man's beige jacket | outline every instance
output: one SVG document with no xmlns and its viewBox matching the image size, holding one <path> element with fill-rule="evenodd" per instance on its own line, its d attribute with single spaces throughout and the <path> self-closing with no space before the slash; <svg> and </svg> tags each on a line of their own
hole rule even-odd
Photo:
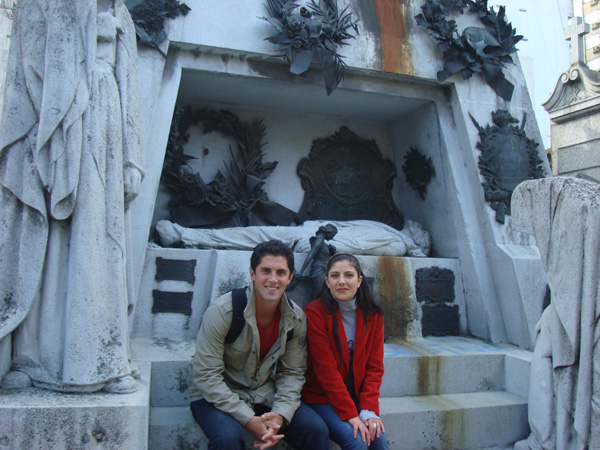
<svg viewBox="0 0 600 450">
<path fill-rule="evenodd" d="M 226 344 L 224 342 L 232 320 L 232 293 L 228 292 L 213 302 L 205 312 L 196 342 L 196 351 L 191 362 L 192 381 L 191 402 L 203 398 L 220 410 L 234 417 L 243 426 L 255 415 L 252 407 L 256 404 L 263 404 L 271 407 L 273 412 L 280 414 L 289 422 L 300 404 L 300 393 L 305 380 L 304 376 L 306 369 L 306 319 L 302 310 L 284 295 L 280 301 L 281 319 L 278 339 L 265 356 L 262 362 L 259 362 L 260 347 L 258 330 L 255 315 L 255 296 L 251 286 L 246 291 L 248 303 L 244 311 L 245 324 L 239 336 L 234 342 Z M 293 337 L 288 341 L 288 331 L 293 329 Z"/>
</svg>

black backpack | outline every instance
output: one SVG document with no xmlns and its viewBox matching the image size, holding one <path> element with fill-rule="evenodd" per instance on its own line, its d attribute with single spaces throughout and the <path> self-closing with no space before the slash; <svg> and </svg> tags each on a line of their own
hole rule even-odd
<svg viewBox="0 0 600 450">
<path fill-rule="evenodd" d="M 227 334 L 225 338 L 225 343 L 232 343 L 238 338 L 246 322 L 243 313 L 247 303 L 246 288 L 240 288 L 232 290 L 232 320 Z M 287 342 L 293 338 L 294 330 L 292 329 L 287 332 Z M 288 298 L 289 305 L 293 308 L 291 301 Z"/>
</svg>

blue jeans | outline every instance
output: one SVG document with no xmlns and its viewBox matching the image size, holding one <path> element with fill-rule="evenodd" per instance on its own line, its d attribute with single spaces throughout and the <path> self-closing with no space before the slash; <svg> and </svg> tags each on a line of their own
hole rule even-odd
<svg viewBox="0 0 600 450">
<path fill-rule="evenodd" d="M 201 400 L 191 402 L 190 408 L 195 419 L 209 440 L 208 445 L 208 450 L 245 450 L 245 439 L 242 425 L 230 415 L 220 410 L 202 398 Z M 329 440 L 327 427 L 321 418 L 310 408 L 306 404 L 301 403 L 292 420 L 280 433 L 285 435 L 284 440 L 297 450 L 329 450 Z M 267 410 L 260 410 L 258 416 Z"/>
<path fill-rule="evenodd" d="M 342 450 L 365 450 L 368 448 L 371 450 L 390 450 L 390 444 L 386 433 L 381 433 L 380 437 L 374 439 L 370 446 L 363 442 L 360 432 L 357 432 L 357 438 L 353 437 L 354 432 L 351 424 L 347 421 L 342 421 L 334 408 L 331 404 L 320 405 L 314 404 L 308 404 L 323 420 L 326 423 L 329 430 L 329 437 L 340 446 Z"/>
</svg>

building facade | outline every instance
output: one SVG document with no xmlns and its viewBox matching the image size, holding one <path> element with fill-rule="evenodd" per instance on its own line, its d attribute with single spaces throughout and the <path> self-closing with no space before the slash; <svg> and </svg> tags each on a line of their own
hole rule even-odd
<svg viewBox="0 0 600 450">
<path fill-rule="evenodd" d="M 543 144 L 546 149 L 551 147 L 550 132 L 550 120 L 548 114 L 541 105 L 552 95 L 558 77 L 570 66 L 569 55 L 569 42 L 564 39 L 564 31 L 569 27 L 569 20 L 573 15 L 573 0 L 496 0 L 489 2 L 489 6 L 493 6 L 497 11 L 500 5 L 506 6 L 506 14 L 508 20 L 523 38 L 517 45 L 518 51 L 517 56 L 525 77 L 535 115 L 543 140 Z"/>
<path fill-rule="evenodd" d="M 588 67 L 593 70 L 600 70 L 600 0 L 583 0 L 580 6 L 581 8 L 581 15 L 586 23 L 590 25 L 590 31 L 585 37 L 585 62 Z M 581 2 L 581 0 L 576 0 L 577 2 Z"/>
</svg>

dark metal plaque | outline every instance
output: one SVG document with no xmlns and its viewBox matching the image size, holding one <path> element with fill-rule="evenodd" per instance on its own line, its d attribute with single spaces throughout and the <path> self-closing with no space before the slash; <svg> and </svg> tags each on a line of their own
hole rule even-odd
<svg viewBox="0 0 600 450">
<path fill-rule="evenodd" d="M 431 306 L 425 305 L 421 308 L 423 313 L 422 320 L 422 336 L 435 336 L 458 335 L 460 334 L 459 312 L 457 305 L 450 306 L 442 305 Z"/>
<path fill-rule="evenodd" d="M 305 195 L 297 220 L 301 223 L 307 220 L 371 220 L 385 223 L 397 229 L 402 229 L 404 222 L 403 216 L 394 203 L 391 192 L 396 172 L 394 164 L 388 159 L 384 159 L 375 141 L 362 139 L 344 126 L 332 136 L 313 141 L 309 156 L 299 162 L 297 170 Z"/>
<path fill-rule="evenodd" d="M 153 290 L 153 303 L 152 312 L 153 314 L 160 313 L 178 313 L 188 315 L 192 314 L 191 304 L 192 300 L 193 292 L 174 292 Z"/>
<path fill-rule="evenodd" d="M 186 281 L 192 284 L 195 282 L 195 275 L 194 275 L 196 260 L 180 260 L 168 259 L 157 257 L 156 260 L 156 272 L 155 279 L 159 281 L 165 280 Z"/>
<path fill-rule="evenodd" d="M 455 298 L 454 289 L 455 277 L 452 270 L 436 267 L 422 268 L 416 271 L 416 293 L 417 301 L 428 303 L 449 303 L 453 302 Z"/>
<path fill-rule="evenodd" d="M 505 110 L 498 110 L 491 113 L 494 126 L 487 125 L 483 127 L 471 116 L 472 121 L 479 131 L 480 140 L 475 147 L 481 151 L 478 164 L 481 175 L 487 180 L 482 184 L 484 191 L 485 199 L 496 212 L 496 220 L 500 223 L 505 224 L 505 215 L 511 215 L 511 197 L 513 191 L 519 183 L 529 179 L 544 178 L 544 171 L 537 150 L 538 144 L 529 138 L 524 131 L 525 121 L 525 115 L 520 127 L 515 125 L 518 121 Z"/>
</svg>

